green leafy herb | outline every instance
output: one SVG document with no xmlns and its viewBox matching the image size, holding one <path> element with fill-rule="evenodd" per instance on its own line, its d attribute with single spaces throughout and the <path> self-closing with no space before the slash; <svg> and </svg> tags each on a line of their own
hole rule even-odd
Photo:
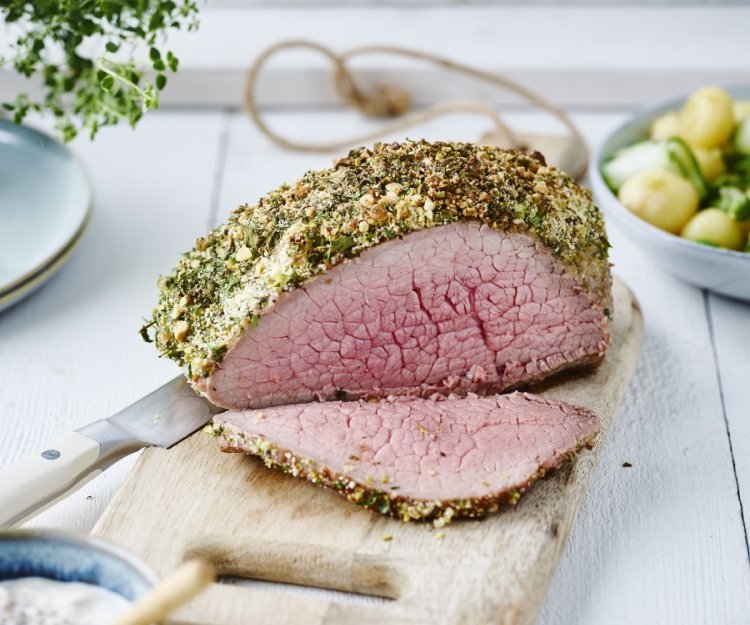
<svg viewBox="0 0 750 625">
<path fill-rule="evenodd" d="M 37 102 L 23 92 L 12 102 L 5 102 L 1 105 L 13 114 L 14 122 L 21 123 L 31 111 L 48 111 L 55 117 L 57 130 L 66 142 L 85 129 L 93 139 L 100 128 L 125 121 L 134 127 L 148 109 L 158 108 L 160 92 L 167 84 L 166 71 L 177 71 L 179 61 L 170 50 L 164 56 L 159 48 L 170 30 L 194 30 L 197 26 L 198 6 L 194 0 L 142 0 L 124 1 L 102 0 L 0 0 L 0 13 L 7 23 L 19 28 L 20 32 L 11 47 L 10 56 L 0 59 L 0 66 L 11 66 L 24 77 L 41 76 L 44 96 Z M 149 45 L 149 64 L 155 74 L 152 79 L 145 75 L 146 68 L 132 59 L 109 57 L 125 50 L 129 51 L 139 44 Z"/>
<path fill-rule="evenodd" d="M 343 254 L 350 249 L 355 246 L 356 242 L 352 238 L 348 236 L 340 236 L 332 243 L 331 250 L 332 254 Z"/>
<path fill-rule="evenodd" d="M 750 219 L 750 194 L 742 189 L 734 186 L 725 186 L 719 188 L 719 195 L 716 207 L 728 214 L 734 219 L 741 222 Z"/>
<path fill-rule="evenodd" d="M 386 498 L 382 498 L 377 507 L 379 512 L 385 515 L 389 513 L 391 508 L 391 502 Z M 387 539 L 389 541 L 392 537 L 389 536 Z"/>
<path fill-rule="evenodd" d="M 149 334 L 149 330 L 154 324 L 154 320 L 148 321 L 144 320 L 144 325 L 140 328 L 139 333 L 144 341 L 148 343 L 153 343 L 153 338 Z"/>
<path fill-rule="evenodd" d="M 681 137 L 672 137 L 667 140 L 666 144 L 668 156 L 670 160 L 677 168 L 683 177 L 692 183 L 700 199 L 703 200 L 708 197 L 711 192 L 710 185 L 703 175 L 694 153 L 688 144 Z"/>
</svg>

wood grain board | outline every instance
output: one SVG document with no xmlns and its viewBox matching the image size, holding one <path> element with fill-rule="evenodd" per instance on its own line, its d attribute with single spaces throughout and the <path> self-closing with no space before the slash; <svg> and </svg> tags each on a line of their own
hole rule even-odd
<svg viewBox="0 0 750 625">
<path fill-rule="evenodd" d="M 200 432 L 171 450 L 149 449 L 144 453 L 128 479 L 93 531 L 139 554 L 164 575 L 185 559 L 199 554 L 212 560 L 222 574 L 314 586 L 391 598 L 379 605 L 352 605 L 317 597 L 283 595 L 274 590 L 215 584 L 176 616 L 177 622 L 204 625 L 287 624 L 401 623 L 522 625 L 533 622 L 635 365 L 642 338 L 642 318 L 630 291 L 620 282 L 616 282 L 612 346 L 603 363 L 596 370 L 558 378 L 538 390 L 541 394 L 588 407 L 599 414 L 603 427 L 593 451 L 584 451 L 575 462 L 540 483 L 515 506 L 480 521 L 457 522 L 440 531 L 427 524 L 398 522 L 355 507 L 333 493 L 265 468 L 257 459 L 219 452 L 215 442 Z"/>
</svg>

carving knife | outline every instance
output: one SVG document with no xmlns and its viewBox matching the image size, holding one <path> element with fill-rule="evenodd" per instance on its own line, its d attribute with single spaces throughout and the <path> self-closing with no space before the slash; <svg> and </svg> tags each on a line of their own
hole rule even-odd
<svg viewBox="0 0 750 625">
<path fill-rule="evenodd" d="M 74 491 L 120 459 L 147 446 L 171 447 L 205 425 L 213 415 L 222 412 L 199 395 L 190 387 L 184 377 L 180 376 L 110 417 L 86 425 L 53 443 L 37 454 L 29 456 L 12 466 L 0 470 L 0 527 L 19 525 Z"/>
</svg>

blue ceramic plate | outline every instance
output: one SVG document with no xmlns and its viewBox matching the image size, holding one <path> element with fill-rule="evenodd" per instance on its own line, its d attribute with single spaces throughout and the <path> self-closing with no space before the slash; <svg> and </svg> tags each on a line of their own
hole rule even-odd
<svg viewBox="0 0 750 625">
<path fill-rule="evenodd" d="M 92 202 L 92 191 L 83 167 L 69 149 L 41 132 L 0 119 L 0 310 L 9 306 L 39 287 L 56 272 L 70 255 L 81 237 L 89 220 Z"/>
</svg>

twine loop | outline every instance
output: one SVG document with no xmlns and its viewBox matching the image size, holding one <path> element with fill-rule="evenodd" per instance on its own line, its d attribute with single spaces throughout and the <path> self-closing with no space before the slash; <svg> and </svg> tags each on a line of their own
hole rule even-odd
<svg viewBox="0 0 750 625">
<path fill-rule="evenodd" d="M 426 62 L 448 71 L 465 75 L 512 92 L 558 119 L 567 129 L 573 141 L 579 144 L 579 159 L 568 173 L 576 179 L 584 175 L 588 164 L 589 152 L 584 138 L 565 112 L 544 98 L 506 77 L 433 54 L 394 46 L 366 46 L 349 49 L 340 54 L 317 42 L 305 40 L 284 40 L 269 47 L 258 56 L 248 70 L 245 94 L 246 110 L 261 132 L 278 145 L 287 149 L 304 152 L 318 152 L 341 151 L 449 114 L 470 113 L 482 115 L 490 119 L 497 133 L 503 137 L 508 148 L 525 149 L 516 135 L 494 108 L 482 102 L 471 100 L 439 103 L 411 113 L 412 95 L 397 85 L 383 84 L 368 88 L 361 87 L 349 65 L 351 59 L 357 56 L 377 54 L 395 55 Z M 352 137 L 329 142 L 308 142 L 283 136 L 268 126 L 260 112 L 256 99 L 258 76 L 269 59 L 281 50 L 304 49 L 316 52 L 328 58 L 333 66 L 333 87 L 342 100 L 368 117 L 394 120 L 377 130 Z"/>
</svg>

